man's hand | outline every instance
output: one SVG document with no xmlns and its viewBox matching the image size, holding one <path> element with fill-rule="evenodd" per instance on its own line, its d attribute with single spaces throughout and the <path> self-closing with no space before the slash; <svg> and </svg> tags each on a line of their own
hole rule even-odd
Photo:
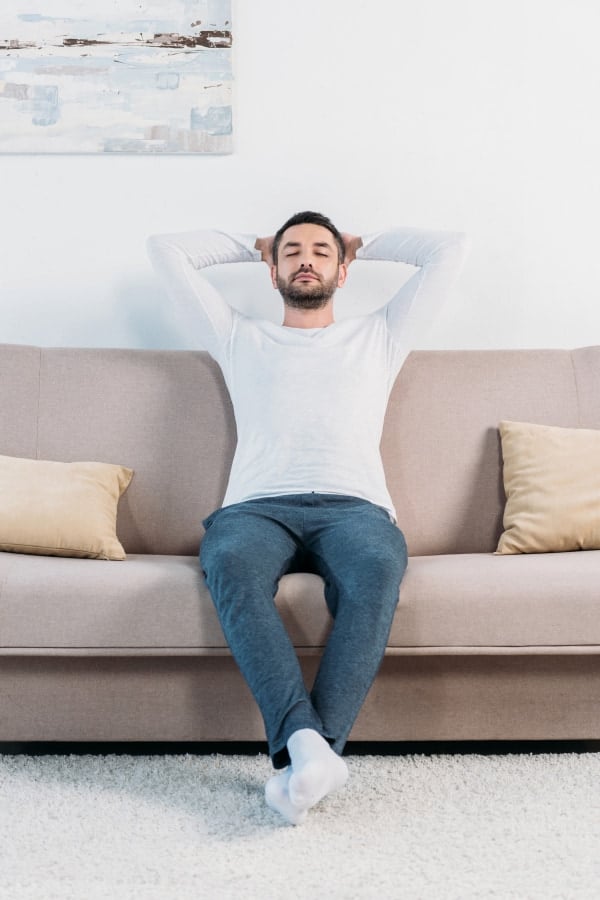
<svg viewBox="0 0 600 900">
<path fill-rule="evenodd" d="M 345 254 L 344 262 L 347 266 L 355 259 L 357 250 L 363 245 L 363 241 L 361 237 L 346 233 L 342 233 L 342 237 L 344 242 Z"/>
<path fill-rule="evenodd" d="M 257 238 L 255 245 L 255 249 L 261 253 L 262 260 L 270 267 L 273 265 L 273 260 L 272 251 L 274 240 L 274 236 L 268 236 L 270 237 Z"/>
</svg>

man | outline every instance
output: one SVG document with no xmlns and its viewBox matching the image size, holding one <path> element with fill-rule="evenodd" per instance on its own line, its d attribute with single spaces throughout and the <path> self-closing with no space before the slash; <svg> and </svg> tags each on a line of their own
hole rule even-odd
<svg viewBox="0 0 600 900">
<path fill-rule="evenodd" d="M 379 446 L 389 392 L 406 356 L 432 319 L 460 268 L 466 249 L 465 235 L 397 229 L 364 238 L 339 232 L 327 217 L 306 211 L 290 218 L 273 237 L 260 238 L 203 232 L 149 238 L 149 252 L 174 301 L 197 317 L 199 341 L 221 366 L 234 406 L 238 441 L 223 506 L 206 519 L 200 560 L 226 639 L 263 715 L 271 759 L 276 770 L 264 789 L 267 803 L 295 825 L 305 820 L 310 807 L 345 784 L 349 772 L 341 755 L 349 732 L 382 661 L 407 561 L 406 546 L 385 481 Z M 297 657 L 273 601 L 281 575 L 298 570 L 321 574 L 333 623 L 312 690 L 306 690 Z M 201 269 L 220 262 L 264 260 L 284 303 L 282 325 L 250 318 L 232 309 L 201 275 Z M 397 260 L 419 268 L 385 307 L 371 314 L 335 321 L 333 305 L 335 291 L 344 285 L 349 264 L 356 258 Z"/>
</svg>

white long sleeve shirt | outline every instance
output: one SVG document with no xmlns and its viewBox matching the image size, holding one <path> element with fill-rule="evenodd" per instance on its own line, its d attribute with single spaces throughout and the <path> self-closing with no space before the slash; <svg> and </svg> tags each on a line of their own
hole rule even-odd
<svg viewBox="0 0 600 900">
<path fill-rule="evenodd" d="M 200 343 L 220 365 L 233 403 L 238 440 L 223 506 L 255 498 L 311 492 L 341 494 L 363 498 L 386 509 L 394 520 L 396 513 L 386 485 L 379 445 L 391 387 L 408 353 L 434 319 L 460 269 L 468 246 L 464 235 L 400 228 L 364 237 L 357 259 L 392 260 L 417 266 L 418 270 L 381 310 L 314 329 L 293 328 L 245 316 L 232 308 L 200 272 L 208 266 L 239 261 L 261 261 L 260 253 L 253 248 L 257 237 L 205 231 L 151 237 L 148 242 L 149 254 L 172 299 L 198 322 Z"/>
</svg>

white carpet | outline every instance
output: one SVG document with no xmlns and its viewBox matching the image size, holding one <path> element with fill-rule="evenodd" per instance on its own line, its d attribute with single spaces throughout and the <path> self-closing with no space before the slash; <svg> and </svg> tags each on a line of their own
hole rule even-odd
<svg viewBox="0 0 600 900">
<path fill-rule="evenodd" d="M 280 900 L 324 898 L 401 898 L 405 900 L 463 900 L 486 897 L 516 900 L 590 898 L 600 897 L 600 753 L 552 755 L 462 756 L 347 757 L 351 776 L 347 787 L 312 810 L 306 823 L 297 828 L 287 825 L 263 804 L 263 784 L 272 772 L 267 756 L 0 756 L 0 897 L 5 900 L 179 900 L 190 898 Z"/>
</svg>

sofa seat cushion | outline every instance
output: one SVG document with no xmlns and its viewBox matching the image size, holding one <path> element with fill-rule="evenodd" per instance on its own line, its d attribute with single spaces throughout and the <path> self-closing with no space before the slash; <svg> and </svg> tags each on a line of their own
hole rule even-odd
<svg viewBox="0 0 600 900">
<path fill-rule="evenodd" d="M 227 647 L 196 557 L 132 555 L 119 566 L 106 561 L 39 557 L 0 552 L 0 652 L 61 651 L 134 653 L 145 652 L 227 653 Z M 600 551 L 508 556 L 476 554 L 410 557 L 389 641 L 389 652 L 443 651 L 449 648 L 489 648 L 600 647 Z M 323 646 L 331 624 L 324 602 L 322 581 L 316 576 L 302 573 L 283 576 L 276 601 L 295 646 L 302 652 Z"/>
<path fill-rule="evenodd" d="M 600 550 L 501 556 L 493 554 L 463 554 L 411 557 L 401 588 L 399 605 L 389 640 L 389 647 L 523 647 L 596 646 L 600 652 Z"/>
<path fill-rule="evenodd" d="M 110 650 L 227 651 L 227 646 L 196 557 L 165 555 L 129 555 L 122 564 L 93 560 L 38 557 L 0 552 L 0 653 L 21 649 Z M 322 646 L 330 621 L 324 608 L 322 581 L 315 575 L 287 576 L 279 592 L 278 604 L 294 642 L 299 647 Z"/>
</svg>

